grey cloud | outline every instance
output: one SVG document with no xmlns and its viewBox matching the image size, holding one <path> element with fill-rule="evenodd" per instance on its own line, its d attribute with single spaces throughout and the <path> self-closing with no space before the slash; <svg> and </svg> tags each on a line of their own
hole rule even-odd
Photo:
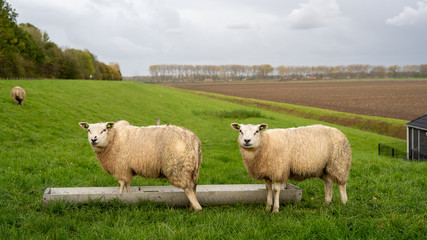
<svg viewBox="0 0 427 240">
<path fill-rule="evenodd" d="M 383 22 L 389 17 L 404 12 L 404 6 L 411 6 L 416 11 L 422 9 L 417 3 L 425 3 L 427 0 L 339 0 L 300 0 L 294 1 L 272 0 L 261 1 L 253 0 L 226 0 L 210 1 L 188 0 L 163 0 L 159 1 L 143 0 L 118 1 L 114 0 L 39 0 L 35 1 L 21 0 L 8 0 L 19 14 L 18 22 L 29 22 L 49 34 L 51 40 L 61 46 L 89 50 L 105 63 L 118 62 L 124 75 L 146 75 L 150 65 L 159 64 L 240 64 L 251 65 L 268 63 L 273 66 L 284 65 L 335 65 L 359 63 L 364 64 L 425 64 L 427 34 L 419 30 L 423 23 L 419 19 L 414 27 L 396 28 Z"/>
<path fill-rule="evenodd" d="M 416 9 L 413 8 L 408 6 L 404 7 L 403 11 L 398 15 L 391 18 L 388 18 L 386 21 L 387 24 L 396 26 L 413 25 L 419 22 L 427 22 L 427 0 L 425 0 L 417 2 L 418 8 Z"/>
<path fill-rule="evenodd" d="M 237 30 L 247 29 L 251 28 L 251 24 L 247 23 L 234 23 L 236 24 L 231 24 L 227 26 L 228 29 Z"/>
<path fill-rule="evenodd" d="M 287 26 L 293 29 L 308 29 L 321 27 L 329 25 L 335 23 L 340 17 L 340 12 L 338 4 L 335 0 L 309 0 L 308 3 L 300 4 L 299 8 L 293 10 L 285 19 Z"/>
</svg>

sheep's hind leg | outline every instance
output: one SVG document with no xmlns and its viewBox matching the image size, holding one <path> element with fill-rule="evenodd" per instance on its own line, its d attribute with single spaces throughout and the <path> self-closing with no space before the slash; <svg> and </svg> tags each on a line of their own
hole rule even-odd
<svg viewBox="0 0 427 240">
<path fill-rule="evenodd" d="M 265 209 L 268 213 L 271 209 L 273 201 L 272 196 L 273 198 L 272 193 L 272 182 L 270 180 L 266 179 L 265 178 L 265 183 L 267 191 L 267 196 L 266 209 Z"/>
<path fill-rule="evenodd" d="M 279 212 L 280 200 L 279 201 L 280 195 L 280 194 L 282 183 L 278 182 L 274 182 L 274 194 L 275 192 L 274 202 L 273 213 L 275 213 Z"/>
<path fill-rule="evenodd" d="M 340 193 L 341 200 L 342 204 L 346 204 L 347 200 L 348 200 L 346 192 L 346 183 L 342 184 L 340 184 L 338 185 Z"/>
<path fill-rule="evenodd" d="M 198 212 L 202 210 L 202 208 L 197 199 L 196 196 L 195 190 L 191 188 L 185 188 L 184 191 L 191 204 L 191 205 L 195 212 Z"/>
<path fill-rule="evenodd" d="M 327 176 L 325 178 L 324 176 L 325 192 L 325 204 L 328 205 L 331 203 L 332 199 L 333 187 L 333 183 L 331 178 Z"/>
</svg>

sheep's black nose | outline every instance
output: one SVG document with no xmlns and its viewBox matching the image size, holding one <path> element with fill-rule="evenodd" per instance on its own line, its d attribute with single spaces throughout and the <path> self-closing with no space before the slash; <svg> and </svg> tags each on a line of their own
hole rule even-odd
<svg viewBox="0 0 427 240">
<path fill-rule="evenodd" d="M 244 139 L 245 143 L 249 143 L 251 140 L 249 139 Z"/>
<path fill-rule="evenodd" d="M 95 139 L 91 139 L 92 143 L 95 143 L 97 141 L 96 137 Z"/>
</svg>

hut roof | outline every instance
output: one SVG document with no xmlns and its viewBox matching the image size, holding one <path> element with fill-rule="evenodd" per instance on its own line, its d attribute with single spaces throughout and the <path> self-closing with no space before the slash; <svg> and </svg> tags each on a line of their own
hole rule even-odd
<svg viewBox="0 0 427 240">
<path fill-rule="evenodd" d="M 427 114 L 425 115 L 420 117 L 406 124 L 406 126 L 415 128 L 420 129 L 427 130 Z"/>
</svg>

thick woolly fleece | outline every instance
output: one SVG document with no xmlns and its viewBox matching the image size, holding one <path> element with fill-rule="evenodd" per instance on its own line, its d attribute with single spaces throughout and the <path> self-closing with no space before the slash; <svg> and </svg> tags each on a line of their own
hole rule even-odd
<svg viewBox="0 0 427 240">
<path fill-rule="evenodd" d="M 24 89 L 18 86 L 16 86 L 11 90 L 11 94 L 13 101 L 14 99 L 15 104 L 21 106 L 23 105 L 23 102 L 26 96 L 26 93 Z"/>
<path fill-rule="evenodd" d="M 339 184 L 340 189 L 341 200 L 344 204 L 347 200 L 345 187 L 348 177 L 352 159 L 350 143 L 342 132 L 335 128 L 319 125 L 286 129 L 275 129 L 262 131 L 262 128 L 267 129 L 267 124 L 251 125 L 232 124 L 232 127 L 240 131 L 240 133 L 238 141 L 242 157 L 249 175 L 256 179 L 266 181 L 267 190 L 271 189 L 271 184 L 273 181 L 276 191 L 276 185 L 280 185 L 286 183 L 289 179 L 299 181 L 309 178 L 322 178 L 325 182 L 325 202 L 330 203 L 332 196 L 332 182 Z M 278 211 L 278 207 L 272 211 Z"/>
<path fill-rule="evenodd" d="M 92 124 L 80 123 L 81 126 L 89 131 L 88 135 L 89 141 L 103 169 L 108 173 L 114 176 L 118 179 L 121 193 L 124 187 L 129 192 L 131 180 L 136 175 L 148 178 L 167 178 L 175 186 L 184 189 L 193 207 L 196 211 L 200 211 L 201 207 L 196 198 L 196 189 L 202 157 L 201 152 L 201 144 L 199 139 L 194 133 L 187 129 L 181 127 L 170 125 L 140 127 L 132 126 L 126 121 Z"/>
</svg>

